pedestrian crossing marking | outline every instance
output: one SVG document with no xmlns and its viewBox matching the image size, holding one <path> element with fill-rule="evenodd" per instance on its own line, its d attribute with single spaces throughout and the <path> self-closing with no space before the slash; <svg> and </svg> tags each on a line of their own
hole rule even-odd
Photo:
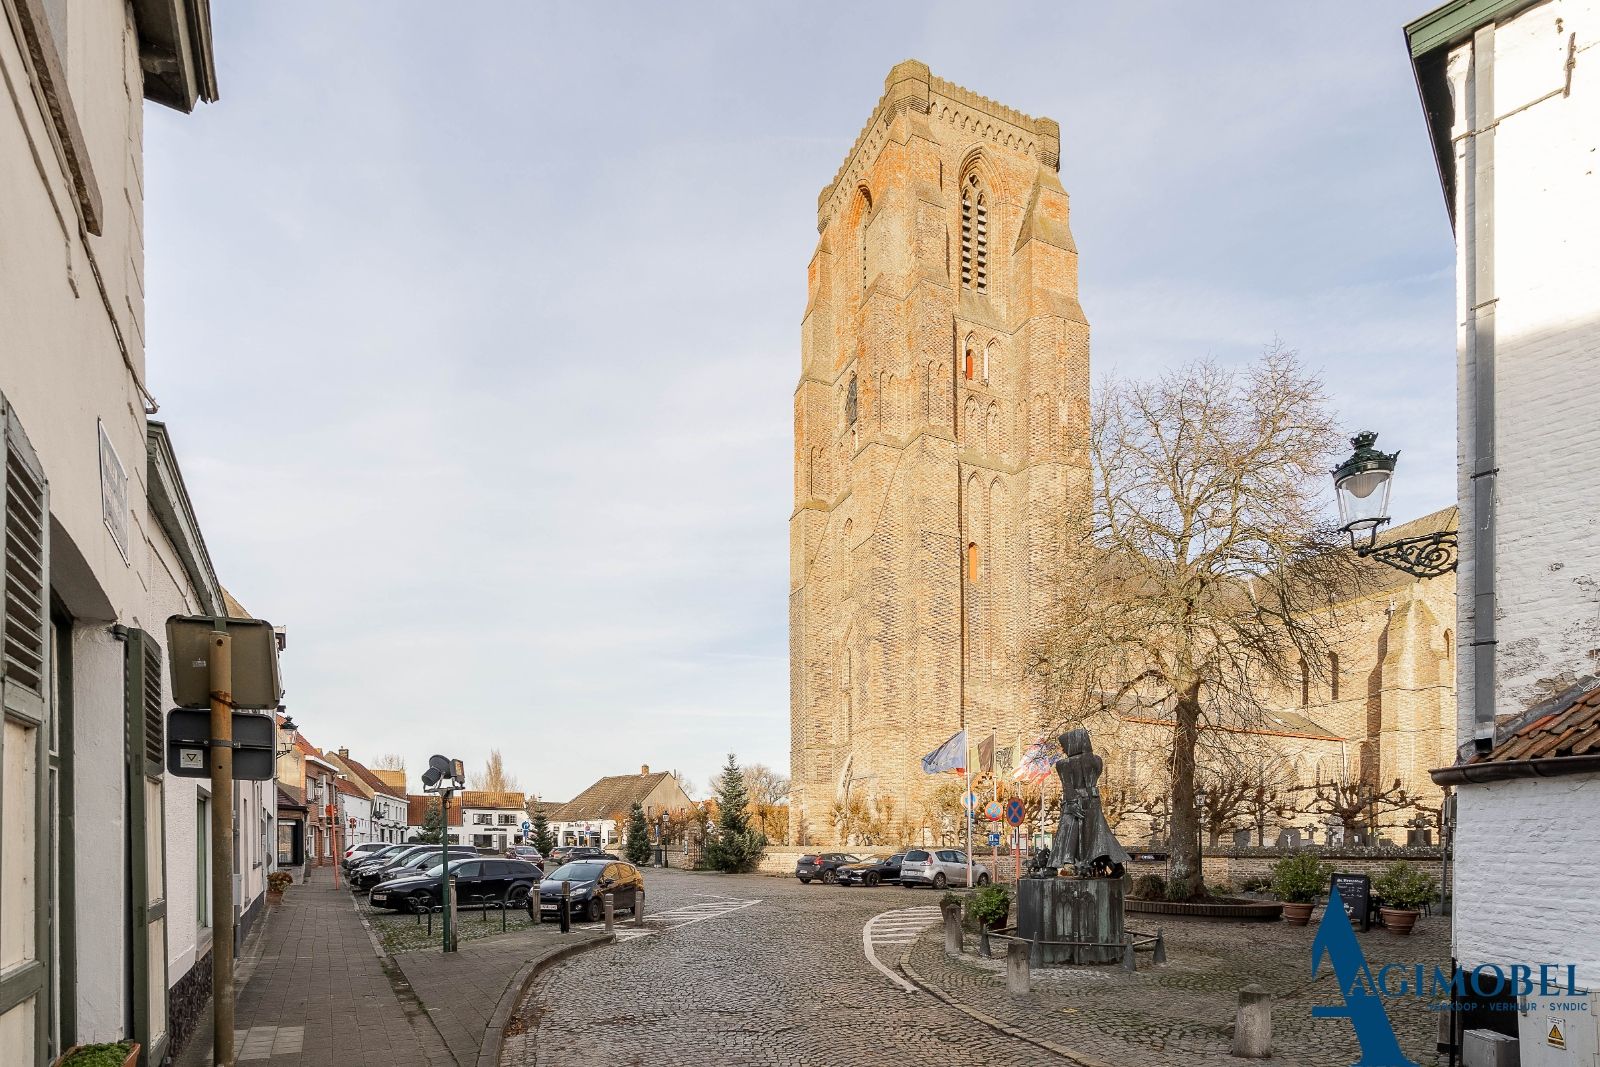
<svg viewBox="0 0 1600 1067">
<path fill-rule="evenodd" d="M 876 951 L 877 946 L 899 946 L 914 943 L 921 931 L 938 922 L 942 916 L 938 906 L 918 906 L 896 909 L 881 913 L 868 920 L 863 927 L 862 940 L 863 952 L 868 962 L 907 994 L 918 991 L 915 986 L 893 971 L 878 958 Z"/>
</svg>

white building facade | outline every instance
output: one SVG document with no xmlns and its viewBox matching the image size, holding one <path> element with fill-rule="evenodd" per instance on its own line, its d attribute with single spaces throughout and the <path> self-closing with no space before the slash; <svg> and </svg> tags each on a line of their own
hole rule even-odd
<svg viewBox="0 0 1600 1067">
<path fill-rule="evenodd" d="M 145 383 L 142 106 L 147 98 L 186 111 L 216 94 L 206 10 L 178 0 L 0 0 L 0 222 L 0 545 L 5 587 L 0 619 L 0 1028 L 0 1064 L 45 1065 L 72 1044 L 134 1038 L 146 1063 L 158 1062 L 172 1043 L 167 996 L 170 965 L 182 967 L 187 934 L 178 927 L 164 817 L 169 797 L 161 733 L 169 690 L 164 658 L 166 604 L 207 595 L 174 559 L 186 535 L 155 512 L 162 462 L 149 456 L 152 398 Z"/>
<path fill-rule="evenodd" d="M 1579 987 L 1600 989 L 1600 925 L 1595 923 L 1593 855 L 1600 851 L 1600 765 L 1585 750 L 1598 740 L 1578 729 L 1565 739 L 1541 735 L 1547 715 L 1572 714 L 1595 681 L 1600 632 L 1600 425 L 1592 406 L 1600 375 L 1600 46 L 1600 0 L 1457 0 L 1410 24 L 1407 33 L 1457 244 L 1460 552 L 1458 614 L 1458 760 L 1433 778 L 1455 789 L 1457 808 L 1454 873 L 1454 951 L 1462 966 L 1548 962 L 1574 965 Z M 1581 1022 L 1595 1047 L 1593 1004 Z"/>
</svg>

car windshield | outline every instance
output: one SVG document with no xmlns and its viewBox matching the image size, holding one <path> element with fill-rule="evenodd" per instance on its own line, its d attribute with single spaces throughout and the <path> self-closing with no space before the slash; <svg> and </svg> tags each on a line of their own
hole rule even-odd
<svg viewBox="0 0 1600 1067">
<path fill-rule="evenodd" d="M 565 864 L 546 876 L 545 881 L 586 881 L 597 880 L 605 868 L 606 864 L 595 862 L 576 862 Z"/>
<path fill-rule="evenodd" d="M 435 864 L 429 868 L 424 872 L 426 877 L 438 878 L 443 874 L 443 864 Z M 454 871 L 467 861 L 474 857 L 453 857 L 450 861 L 449 865 L 451 870 Z"/>
</svg>

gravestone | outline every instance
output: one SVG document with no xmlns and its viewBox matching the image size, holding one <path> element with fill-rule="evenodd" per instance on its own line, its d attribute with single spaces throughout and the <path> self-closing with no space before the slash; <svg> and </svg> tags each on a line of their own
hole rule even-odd
<svg viewBox="0 0 1600 1067">
<path fill-rule="evenodd" d="M 1250 847 L 1252 843 L 1252 831 L 1247 828 L 1236 830 L 1233 835 L 1233 847 L 1237 849 L 1241 849 Z"/>
</svg>

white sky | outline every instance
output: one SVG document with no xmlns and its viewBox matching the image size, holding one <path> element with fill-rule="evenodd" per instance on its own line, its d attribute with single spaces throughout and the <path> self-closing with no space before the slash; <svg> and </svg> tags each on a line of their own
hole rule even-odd
<svg viewBox="0 0 1600 1067">
<path fill-rule="evenodd" d="M 288 627 L 287 704 L 312 743 L 369 759 L 399 751 L 415 777 L 435 751 L 478 763 L 497 745 L 525 789 L 564 800 L 603 774 L 680 768 L 703 787 L 727 754 L 788 769 L 787 576 L 793 390 L 817 193 L 833 176 L 899 59 L 919 57 L 937 74 L 1026 112 L 1059 120 L 1095 371 L 1143 374 L 1194 356 L 1247 360 L 1276 335 L 1323 371 L 1345 422 L 1404 452 L 1393 500 L 1398 521 L 1454 501 L 1453 244 L 1400 27 L 1432 4 L 801 4 L 489 4 L 214 4 L 221 101 L 188 116 L 146 108 L 149 369 L 220 575 L 251 612 Z"/>
</svg>

